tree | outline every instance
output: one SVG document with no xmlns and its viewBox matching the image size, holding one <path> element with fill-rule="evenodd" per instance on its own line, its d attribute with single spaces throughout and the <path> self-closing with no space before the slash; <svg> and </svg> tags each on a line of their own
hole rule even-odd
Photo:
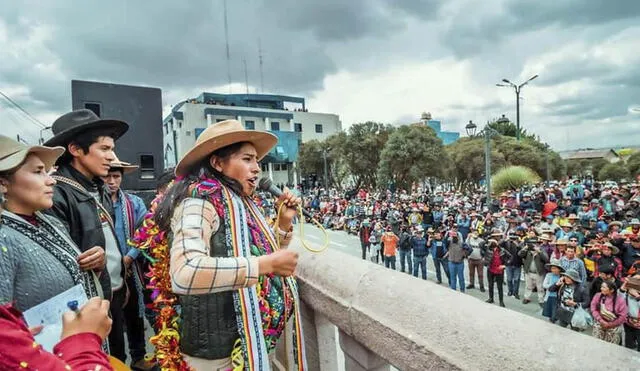
<svg viewBox="0 0 640 371">
<path fill-rule="evenodd" d="M 488 122 L 488 126 L 498 132 L 502 136 L 517 138 L 517 128 L 516 124 L 507 120 L 501 121 L 503 120 L 496 119 L 492 122 Z M 527 140 L 527 139 L 536 141 L 535 135 L 527 133 L 527 131 L 521 127 L 520 130 L 520 134 L 521 140 Z"/>
<path fill-rule="evenodd" d="M 323 173 L 324 165 L 322 152 L 325 144 L 317 140 L 312 140 L 301 144 L 298 156 L 298 164 L 303 174 L 308 177 L 309 175 L 314 174 L 321 178 Z"/>
<path fill-rule="evenodd" d="M 462 138 L 446 147 L 446 152 L 449 159 L 450 167 L 447 173 L 447 179 L 453 182 L 460 187 L 466 187 L 470 184 L 477 183 L 484 179 L 485 175 L 485 149 L 484 138 L 470 138 Z M 492 146 L 491 162 L 493 171 L 505 166 L 506 162 L 504 156 L 497 150 L 495 145 Z"/>
<path fill-rule="evenodd" d="M 627 160 L 626 164 L 631 176 L 635 177 L 636 176 L 640 174 L 640 151 L 633 153 Z"/>
<path fill-rule="evenodd" d="M 380 166 L 378 172 L 378 182 L 393 182 L 398 189 L 410 189 L 412 183 L 423 180 L 427 177 L 442 177 L 444 171 L 443 160 L 446 156 L 442 142 L 436 135 L 435 131 L 428 126 L 420 125 L 410 125 L 400 127 L 391 134 L 380 156 Z"/>
<path fill-rule="evenodd" d="M 602 181 L 608 180 L 619 181 L 623 179 L 629 179 L 630 175 L 629 171 L 623 164 L 615 163 L 609 163 L 602 167 L 598 173 L 598 179 Z"/>
<path fill-rule="evenodd" d="M 353 176 L 357 187 L 368 186 L 375 187 L 377 183 L 377 171 L 380 160 L 380 154 L 386 143 L 390 134 L 394 131 L 394 127 L 390 125 L 370 121 L 368 122 L 355 124 L 350 127 L 347 135 L 343 154 L 345 162 L 350 174 Z"/>
<path fill-rule="evenodd" d="M 540 178 L 534 170 L 523 166 L 510 166 L 502 169 L 495 174 L 492 178 L 492 192 L 498 194 L 510 190 L 517 190 L 526 185 L 532 185 L 540 182 Z"/>
</svg>

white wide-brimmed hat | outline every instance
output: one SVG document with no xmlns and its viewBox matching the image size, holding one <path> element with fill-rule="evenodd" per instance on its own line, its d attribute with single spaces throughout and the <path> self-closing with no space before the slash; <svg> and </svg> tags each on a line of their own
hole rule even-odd
<svg viewBox="0 0 640 371">
<path fill-rule="evenodd" d="M 45 170 L 49 171 L 59 157 L 64 153 L 65 149 L 61 147 L 31 146 L 23 144 L 8 137 L 0 135 L 0 172 L 11 171 L 22 164 L 29 154 L 36 154 L 45 165 Z"/>
<path fill-rule="evenodd" d="M 188 151 L 180 161 L 176 167 L 175 172 L 176 176 L 182 176 L 188 173 L 189 169 L 201 161 L 208 156 L 214 151 L 232 144 L 242 142 L 249 142 L 254 146 L 257 153 L 257 159 L 260 160 L 265 157 L 272 148 L 276 145 L 278 140 L 276 136 L 270 133 L 264 131 L 250 130 L 246 130 L 242 123 L 236 120 L 227 120 L 215 124 L 209 127 L 200 134 L 193 148 Z"/>
</svg>

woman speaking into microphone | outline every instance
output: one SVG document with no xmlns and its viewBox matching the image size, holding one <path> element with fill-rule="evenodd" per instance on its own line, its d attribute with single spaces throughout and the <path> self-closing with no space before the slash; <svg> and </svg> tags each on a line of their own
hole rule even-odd
<svg viewBox="0 0 640 371">
<path fill-rule="evenodd" d="M 288 369 L 306 370 L 300 319 L 297 283 L 293 275 L 297 264 L 298 254 L 286 249 L 292 237 L 292 222 L 301 199 L 286 191 L 277 199 L 276 206 L 284 205 L 278 224 L 270 227 L 251 197 L 257 186 L 260 172 L 259 161 L 277 144 L 277 137 L 267 132 L 248 130 L 238 121 L 230 120 L 214 124 L 201 133 L 195 144 L 178 163 L 175 171 L 178 178 L 159 204 L 154 218 L 158 228 L 169 233 L 171 287 L 180 301 L 180 354 L 189 366 L 197 370 L 270 370 L 279 339 L 291 336 L 293 348 L 289 355 L 291 363 Z"/>
</svg>

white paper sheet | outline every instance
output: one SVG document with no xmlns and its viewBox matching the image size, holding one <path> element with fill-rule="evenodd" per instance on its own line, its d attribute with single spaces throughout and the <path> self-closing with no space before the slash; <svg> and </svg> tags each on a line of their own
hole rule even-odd
<svg viewBox="0 0 640 371">
<path fill-rule="evenodd" d="M 77 301 L 80 309 L 88 300 L 82 285 L 78 284 L 70 289 L 59 294 L 54 297 L 27 310 L 23 314 L 28 326 L 32 327 L 40 325 L 44 326 L 41 332 L 35 336 L 35 340 L 45 349 L 50 352 L 52 351 L 54 346 L 59 342 L 62 330 L 62 315 L 69 310 L 68 303 L 72 301 Z"/>
</svg>

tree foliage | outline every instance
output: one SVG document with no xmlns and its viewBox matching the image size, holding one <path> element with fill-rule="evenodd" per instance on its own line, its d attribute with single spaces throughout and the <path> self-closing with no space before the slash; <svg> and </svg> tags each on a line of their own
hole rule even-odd
<svg viewBox="0 0 640 371">
<path fill-rule="evenodd" d="M 508 121 L 502 121 L 497 119 L 488 123 L 488 126 L 499 133 L 501 136 L 517 138 L 517 127 L 515 123 Z M 522 141 L 527 139 L 531 140 L 536 141 L 535 135 L 527 133 L 527 130 L 520 127 L 520 136 Z"/>
<path fill-rule="evenodd" d="M 597 159 L 571 159 L 566 161 L 567 173 L 570 177 L 582 177 L 588 175 L 592 175 L 596 178 L 603 167 L 609 163 L 608 161 L 602 158 Z"/>
<path fill-rule="evenodd" d="M 627 160 L 626 164 L 631 176 L 636 176 L 640 174 L 640 151 L 633 153 Z"/>
<path fill-rule="evenodd" d="M 409 189 L 412 183 L 422 180 L 428 177 L 442 177 L 444 168 L 441 163 L 446 156 L 442 142 L 436 135 L 435 131 L 429 127 L 422 125 L 401 126 L 391 134 L 380 156 L 380 165 L 378 171 L 379 181 L 385 182 L 392 181 L 399 189 Z"/>
<path fill-rule="evenodd" d="M 598 174 L 598 179 L 602 181 L 608 180 L 619 181 L 623 179 L 629 179 L 630 175 L 629 171 L 623 164 L 617 163 L 608 163 L 599 170 Z"/>
<path fill-rule="evenodd" d="M 368 121 L 368 122 L 355 124 L 350 127 L 344 145 L 344 159 L 349 172 L 353 177 L 357 187 L 366 186 L 376 187 L 377 183 L 377 171 L 380 160 L 380 155 L 389 137 L 395 129 L 392 125 Z"/>
<path fill-rule="evenodd" d="M 446 178 L 460 186 L 464 187 L 472 183 L 477 183 L 484 179 L 485 175 L 485 150 L 484 139 L 472 138 L 462 138 L 455 142 L 446 146 L 446 153 L 451 165 Z M 506 165 L 505 157 L 492 145 L 491 163 L 493 171 Z"/>
</svg>

